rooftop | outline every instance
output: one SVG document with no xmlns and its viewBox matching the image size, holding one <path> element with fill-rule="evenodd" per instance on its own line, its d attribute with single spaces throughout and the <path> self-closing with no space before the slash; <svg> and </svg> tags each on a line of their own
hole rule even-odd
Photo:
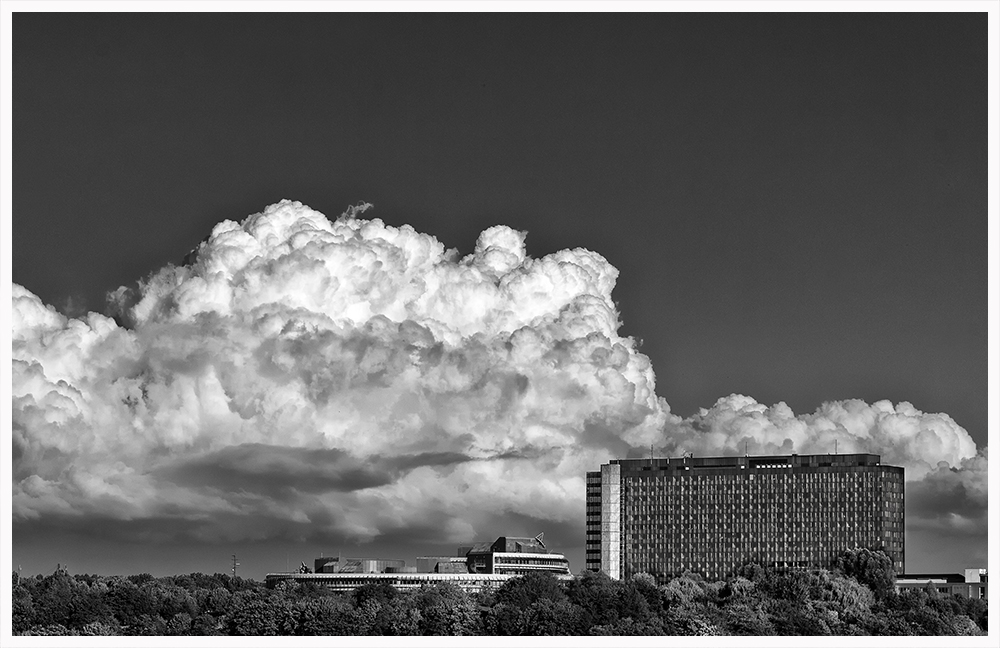
<svg viewBox="0 0 1000 648">
<path fill-rule="evenodd" d="M 681 457 L 653 457 L 626 459 L 612 459 L 610 465 L 618 465 L 625 470 L 646 470 L 721 469 L 738 467 L 759 469 L 778 468 L 856 466 L 881 466 L 881 455 L 862 453 L 860 454 L 807 454 L 720 456 L 712 457 L 695 457 L 689 454 Z"/>
</svg>

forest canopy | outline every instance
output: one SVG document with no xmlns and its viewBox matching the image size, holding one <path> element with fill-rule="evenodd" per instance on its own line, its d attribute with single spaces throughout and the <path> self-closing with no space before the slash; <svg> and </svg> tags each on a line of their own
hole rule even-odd
<svg viewBox="0 0 1000 648">
<path fill-rule="evenodd" d="M 447 582 L 402 592 L 386 584 L 365 585 L 350 593 L 335 593 L 315 584 L 284 581 L 271 588 L 257 581 L 221 574 L 193 574 L 155 578 L 149 574 L 125 576 L 72 575 L 62 568 L 47 576 L 22 577 L 13 573 L 12 630 L 17 635 L 627 635 L 984 635 L 987 627 L 987 601 L 920 589 L 895 593 L 890 560 L 882 553 L 863 549 L 843 553 L 828 570 L 780 572 L 751 563 L 723 581 L 707 581 L 693 573 L 659 584 L 644 573 L 625 580 L 613 580 L 597 572 L 581 572 L 574 580 L 563 583 L 546 573 L 531 574 L 507 582 L 497 588 L 470 594 Z"/>
</svg>

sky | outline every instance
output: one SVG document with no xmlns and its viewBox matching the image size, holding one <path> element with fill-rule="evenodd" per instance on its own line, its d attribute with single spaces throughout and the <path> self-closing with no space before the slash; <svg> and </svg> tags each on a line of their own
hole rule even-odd
<svg viewBox="0 0 1000 648">
<path fill-rule="evenodd" d="M 60 562 L 78 573 L 222 573 L 238 554 L 241 574 L 257 578 L 329 553 L 400 558 L 453 552 L 468 541 L 541 533 L 580 570 L 584 562 L 584 473 L 615 457 L 682 453 L 874 452 L 907 469 L 907 572 L 986 567 L 987 375 L 987 20 L 985 14 L 326 15 L 21 13 L 12 21 L 12 464 L 12 562 L 28 573 L 51 573 Z"/>
</svg>

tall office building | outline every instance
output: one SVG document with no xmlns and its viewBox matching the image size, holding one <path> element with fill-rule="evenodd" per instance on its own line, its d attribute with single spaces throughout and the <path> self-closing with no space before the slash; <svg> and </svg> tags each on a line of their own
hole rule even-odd
<svg viewBox="0 0 1000 648">
<path fill-rule="evenodd" d="M 614 460 L 587 474 L 587 524 L 586 569 L 604 572 L 616 579 L 646 572 L 662 581 L 690 570 L 720 580 L 748 561 L 781 569 L 827 568 L 841 551 L 861 547 L 885 550 L 892 558 L 896 573 L 904 573 L 904 500 L 903 468 L 881 464 L 880 455 L 866 454 L 772 456 L 658 458 Z"/>
</svg>

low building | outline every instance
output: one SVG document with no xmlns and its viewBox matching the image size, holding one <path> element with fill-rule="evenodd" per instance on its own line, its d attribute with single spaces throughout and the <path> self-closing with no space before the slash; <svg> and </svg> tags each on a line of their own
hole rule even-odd
<svg viewBox="0 0 1000 648">
<path fill-rule="evenodd" d="M 266 573 L 265 582 L 268 587 L 273 587 L 278 583 L 285 581 L 317 583 L 335 592 L 349 592 L 362 586 L 377 583 L 386 583 L 400 590 L 418 589 L 423 586 L 441 583 L 451 583 L 468 592 L 478 592 L 485 588 L 498 587 L 511 579 L 521 577 L 515 574 L 479 574 L 415 573 L 319 573 L 305 574 L 292 572 Z M 558 574 L 554 577 L 563 581 L 572 580 L 572 575 Z"/>
<path fill-rule="evenodd" d="M 416 567 L 412 566 L 404 566 L 400 567 L 396 566 L 389 566 L 385 568 L 384 573 L 388 574 L 403 573 L 417 573 L 418 571 Z"/>
<path fill-rule="evenodd" d="M 323 557 L 315 559 L 315 573 L 383 573 L 389 568 L 405 568 L 405 560 L 366 558 L 345 558 L 337 556 L 334 557 Z"/>
<path fill-rule="evenodd" d="M 570 574 L 569 562 L 564 555 L 546 548 L 542 533 L 533 538 L 519 537 L 500 537 L 492 543 L 478 543 L 470 548 L 466 555 L 469 572 L 480 574 L 504 574 L 521 575 L 534 572 L 547 572 L 557 574 Z"/>
<path fill-rule="evenodd" d="M 965 570 L 964 574 L 953 573 L 947 574 L 901 574 L 896 577 L 895 584 L 897 592 L 908 589 L 923 589 L 936 592 L 943 595 L 960 595 L 970 598 L 977 598 L 988 599 L 987 570 L 974 568 Z"/>
<path fill-rule="evenodd" d="M 368 583 L 387 583 L 399 589 L 415 589 L 423 585 L 445 582 L 452 583 L 467 591 L 477 591 L 488 586 L 498 586 L 509 579 L 530 573 L 547 572 L 562 580 L 572 580 L 568 561 L 565 556 L 546 547 L 543 533 L 532 538 L 502 536 L 491 542 L 483 542 L 459 548 L 457 556 L 423 556 L 416 558 L 416 567 L 407 567 L 404 560 L 358 558 L 324 557 L 315 559 L 315 573 L 293 572 L 268 573 L 265 577 L 269 588 L 282 581 L 310 582 L 322 584 L 335 591 L 349 591 Z"/>
<path fill-rule="evenodd" d="M 416 571 L 419 573 L 468 573 L 465 554 L 461 556 L 421 556 L 416 558 Z"/>
</svg>

